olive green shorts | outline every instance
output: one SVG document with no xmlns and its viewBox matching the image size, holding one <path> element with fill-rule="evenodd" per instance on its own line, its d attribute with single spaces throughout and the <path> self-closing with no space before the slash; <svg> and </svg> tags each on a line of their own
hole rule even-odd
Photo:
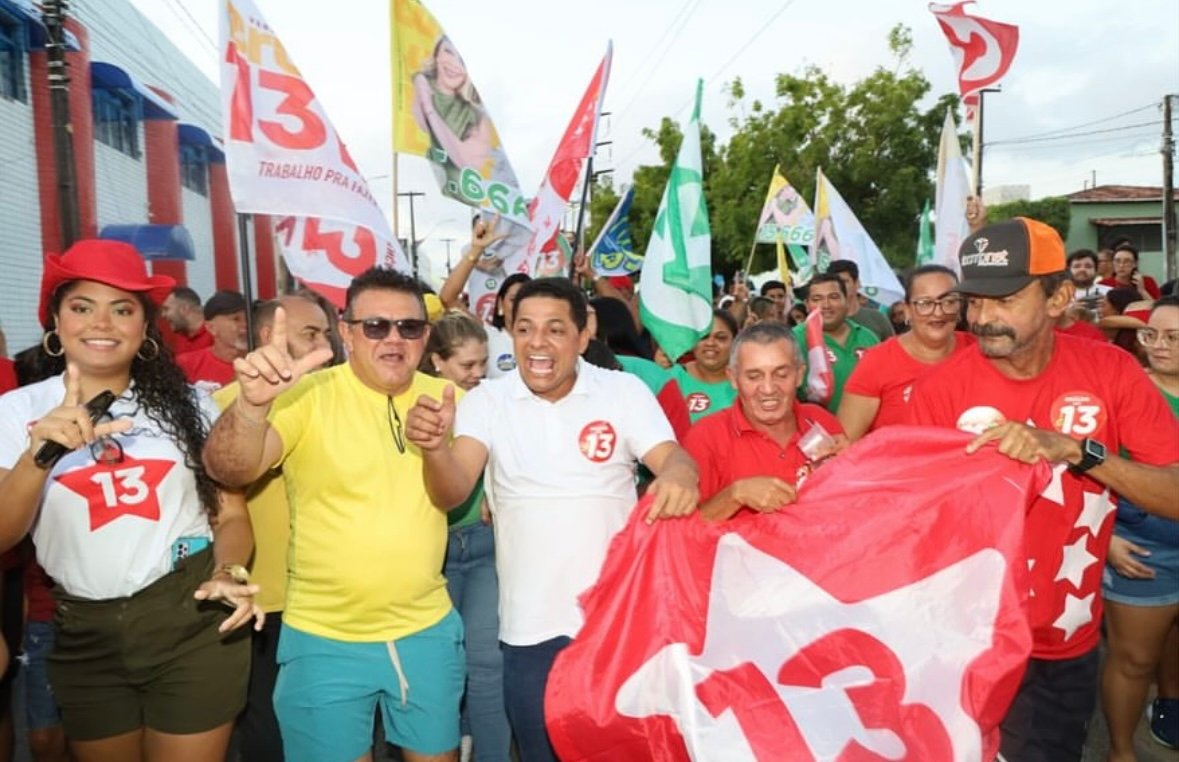
<svg viewBox="0 0 1179 762">
<path fill-rule="evenodd" d="M 130 597 L 98 601 L 79 599 L 56 588 L 56 644 L 49 658 L 49 676 L 67 737 L 81 742 L 119 735 L 144 727 L 167 734 L 189 734 L 210 730 L 231 721 L 244 708 L 250 657 L 248 626 L 222 638 L 217 629 L 231 611 L 224 604 L 196 601 L 192 593 L 213 573 L 212 550 L 206 550 L 180 562 L 177 569 Z"/>
</svg>

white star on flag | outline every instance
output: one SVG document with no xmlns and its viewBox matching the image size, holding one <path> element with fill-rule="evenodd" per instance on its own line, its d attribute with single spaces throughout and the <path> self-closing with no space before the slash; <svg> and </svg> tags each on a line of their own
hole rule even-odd
<svg viewBox="0 0 1179 762">
<path fill-rule="evenodd" d="M 1087 546 L 1089 539 L 1088 535 L 1083 535 L 1073 543 L 1064 547 L 1061 565 L 1054 580 L 1056 582 L 1067 579 L 1074 588 L 1080 588 L 1082 579 L 1085 571 L 1088 567 L 1098 562 L 1098 558 L 1089 553 Z"/>
<path fill-rule="evenodd" d="M 1052 468 L 1051 482 L 1041 491 L 1040 496 L 1050 501 L 1062 505 L 1065 503 L 1063 492 L 1062 477 L 1067 468 L 1067 463 L 1061 463 Z"/>
<path fill-rule="evenodd" d="M 697 687 L 712 675 L 750 664 L 769 682 L 816 758 L 833 760 L 854 741 L 883 758 L 898 759 L 912 752 L 892 730 L 866 727 L 848 691 L 874 683 L 876 677 L 869 666 L 852 662 L 824 676 L 819 687 L 778 683 L 779 670 L 800 651 L 835 632 L 857 631 L 877 640 L 896 657 L 904 671 L 904 704 L 928 707 L 947 731 L 956 759 L 978 759 L 982 754 L 982 737 L 977 723 L 962 707 L 963 676 L 968 666 L 991 646 L 1006 568 L 1003 555 L 988 548 L 911 584 L 855 603 L 844 604 L 784 561 L 755 548 L 738 535 L 730 532 L 719 540 L 713 572 L 703 653 L 691 654 L 686 643 L 674 643 L 658 651 L 625 681 L 614 699 L 619 714 L 639 718 L 665 714 L 674 719 L 693 759 L 732 762 L 756 759 L 732 708 L 712 714 L 697 695 Z M 749 644 L 749 652 L 734 653 L 724 647 L 728 642 Z"/>
<path fill-rule="evenodd" d="M 1092 620 L 1092 604 L 1096 593 L 1091 593 L 1082 599 L 1067 592 L 1065 599 L 1065 607 L 1060 616 L 1053 622 L 1053 626 L 1064 631 L 1064 641 L 1069 640 L 1077 630 Z"/>
<path fill-rule="evenodd" d="M 1086 491 L 1082 492 L 1084 507 L 1073 528 L 1086 527 L 1091 535 L 1097 537 L 1107 516 L 1116 509 L 1109 497 L 1109 492 L 1106 490 L 1100 493 L 1095 493 Z"/>
</svg>

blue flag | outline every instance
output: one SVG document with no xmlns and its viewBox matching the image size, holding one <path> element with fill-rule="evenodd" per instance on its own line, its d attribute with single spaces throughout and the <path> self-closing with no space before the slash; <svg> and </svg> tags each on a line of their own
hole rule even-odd
<svg viewBox="0 0 1179 762">
<path fill-rule="evenodd" d="M 590 264 L 594 271 L 601 275 L 627 275 L 638 271 L 642 268 L 643 257 L 635 253 L 628 219 L 629 211 L 634 196 L 633 187 L 628 189 L 611 214 L 595 242 L 590 249 Z"/>
</svg>

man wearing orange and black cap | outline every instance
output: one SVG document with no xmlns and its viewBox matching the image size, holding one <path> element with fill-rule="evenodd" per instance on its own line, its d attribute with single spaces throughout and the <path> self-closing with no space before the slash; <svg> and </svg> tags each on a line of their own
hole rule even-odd
<svg viewBox="0 0 1179 762">
<path fill-rule="evenodd" d="M 1073 298 L 1073 286 L 1068 277 L 1063 241 L 1051 227 L 1033 220 L 1017 218 L 981 228 L 964 241 L 960 253 L 963 281 L 954 289 L 968 297 L 968 321 L 979 343 L 939 366 L 915 387 L 908 412 L 912 423 L 957 427 L 975 434 L 969 453 L 994 442 L 1002 453 L 1029 464 L 1045 459 L 1052 467 L 1052 478 L 1028 508 L 1025 530 L 1032 652 L 1022 685 L 1002 725 L 1002 754 L 1007 760 L 1057 762 L 1079 759 L 1096 698 L 1102 574 L 1112 528 L 1114 507 L 1109 495 L 1116 492 L 1151 512 L 1179 518 L 1179 428 L 1160 394 L 1131 356 L 1120 349 L 1056 332 L 1054 326 Z"/>
</svg>

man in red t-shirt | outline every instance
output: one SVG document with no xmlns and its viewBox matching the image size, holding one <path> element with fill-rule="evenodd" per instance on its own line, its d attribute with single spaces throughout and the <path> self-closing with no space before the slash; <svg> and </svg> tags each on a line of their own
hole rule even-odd
<svg viewBox="0 0 1179 762">
<path fill-rule="evenodd" d="M 204 306 L 205 323 L 213 339 L 211 346 L 177 356 L 176 361 L 191 384 L 213 391 L 236 380 L 232 361 L 244 356 L 248 348 L 245 312 L 247 305 L 242 294 L 232 291 L 217 291 Z"/>
<path fill-rule="evenodd" d="M 834 415 L 819 406 L 797 402 L 796 391 L 805 371 L 802 353 L 790 329 L 783 323 L 765 321 L 744 329 L 733 342 L 728 375 L 738 394 L 734 404 L 697 422 L 688 433 L 683 445 L 699 466 L 701 513 L 707 520 L 726 520 L 745 507 L 761 512 L 773 512 L 796 500 L 796 487 L 808 476 L 819 461 L 848 444 Z M 818 441 L 804 452 L 802 439 L 809 436 Z"/>
<path fill-rule="evenodd" d="M 960 248 L 963 281 L 955 290 L 968 295 L 968 318 L 979 345 L 955 356 L 917 384 L 908 409 L 913 423 L 955 427 L 977 434 L 968 451 L 996 443 L 1001 453 L 1030 464 L 1045 458 L 1053 467 L 1051 481 L 1029 506 L 1025 530 L 1033 651 L 1023 683 L 1002 725 L 1002 754 L 1007 760 L 1058 762 L 1080 759 L 1087 725 L 1096 701 L 1102 572 L 1111 534 L 1114 491 L 1151 512 L 1179 517 L 1179 425 L 1134 358 L 1116 348 L 1056 332 L 1054 325 L 1073 299 L 1073 284 L 1067 279 L 1063 242 L 1053 229 L 1032 219 L 1016 218 L 979 229 Z"/>
<path fill-rule="evenodd" d="M 161 305 L 160 316 L 170 327 L 169 342 L 175 356 L 210 347 L 213 343 L 213 338 L 205 325 L 200 297 L 195 290 L 178 285 Z"/>
</svg>

